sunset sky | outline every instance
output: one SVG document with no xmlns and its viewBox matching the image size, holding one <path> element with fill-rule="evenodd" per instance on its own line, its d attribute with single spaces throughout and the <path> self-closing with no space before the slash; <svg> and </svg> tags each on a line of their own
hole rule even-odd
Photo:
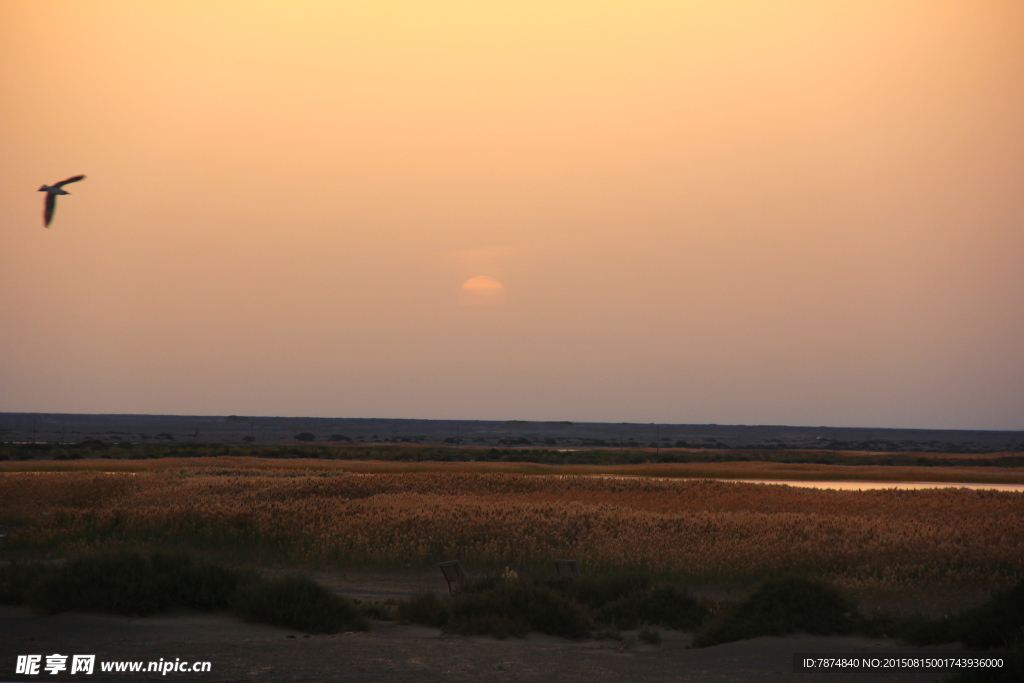
<svg viewBox="0 0 1024 683">
<path fill-rule="evenodd" d="M 19 2 L 0 3 L 0 411 L 212 414 L 1024 429 L 1024 2 L 975 0 L 721 0 L 666 2 Z M 38 186 L 83 172 L 45 230 Z"/>
</svg>

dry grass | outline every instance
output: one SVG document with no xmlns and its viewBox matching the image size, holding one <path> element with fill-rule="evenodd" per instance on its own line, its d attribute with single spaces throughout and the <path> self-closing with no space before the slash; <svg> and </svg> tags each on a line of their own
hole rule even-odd
<svg viewBox="0 0 1024 683">
<path fill-rule="evenodd" d="M 747 461 L 712 463 L 655 463 L 632 465 L 551 465 L 523 462 L 450 462 L 360 461 L 313 459 L 280 459 L 228 456 L 128 460 L 106 459 L 0 461 L 0 472 L 160 472 L 215 468 L 251 471 L 267 471 L 379 474 L 420 473 L 459 473 L 541 475 L 609 475 L 642 477 L 827 481 L 943 482 L 1024 484 L 1024 468 L 976 467 L 865 466 Z"/>
<path fill-rule="evenodd" d="M 960 490 L 843 492 L 712 481 L 465 473 L 444 465 L 254 461 L 253 467 L 222 467 L 204 458 L 201 467 L 170 467 L 170 461 L 95 463 L 136 469 L 132 472 L 100 473 L 87 469 L 93 462 L 58 463 L 79 470 L 66 472 L 10 472 L 0 475 L 0 521 L 9 527 L 0 547 L 6 554 L 20 550 L 75 550 L 115 546 L 193 549 L 231 554 L 259 561 L 401 567 L 457 557 L 471 568 L 540 565 L 555 557 L 577 557 L 586 569 L 638 569 L 699 581 L 749 581 L 773 576 L 798 575 L 824 579 L 856 590 L 928 585 L 999 586 L 1024 577 L 1024 493 Z M 350 474 L 338 470 L 380 469 L 392 473 Z M 507 465 L 533 472 L 552 469 L 529 465 Z"/>
</svg>

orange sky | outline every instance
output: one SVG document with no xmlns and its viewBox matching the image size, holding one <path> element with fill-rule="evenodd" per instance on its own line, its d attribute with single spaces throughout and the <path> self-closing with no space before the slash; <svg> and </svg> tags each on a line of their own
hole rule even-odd
<svg viewBox="0 0 1024 683">
<path fill-rule="evenodd" d="M 570 420 L 1024 429 L 1024 4 L 1018 0 L 598 2 L 176 2 L 3 2 L 0 19 L 0 411 L 104 412 Z M 79 173 L 89 176 L 60 200 L 51 230 L 42 228 L 40 186 Z"/>
</svg>

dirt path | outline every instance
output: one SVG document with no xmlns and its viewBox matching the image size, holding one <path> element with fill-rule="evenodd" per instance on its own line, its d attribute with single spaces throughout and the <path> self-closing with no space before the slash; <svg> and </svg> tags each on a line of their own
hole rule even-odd
<svg viewBox="0 0 1024 683">
<path fill-rule="evenodd" d="M 922 653 L 935 649 L 898 648 L 891 640 L 854 637 L 822 637 L 799 635 L 782 638 L 764 638 L 703 649 L 688 649 L 690 635 L 665 631 L 661 647 L 636 642 L 632 634 L 624 634 L 634 643 L 626 649 L 616 641 L 573 641 L 540 635 L 500 641 L 492 638 L 443 636 L 437 629 L 391 622 L 375 622 L 370 633 L 315 636 L 259 624 L 247 624 L 231 616 L 183 612 L 154 617 L 132 618 L 87 614 L 68 614 L 40 617 L 23 608 L 0 607 L 0 676 L 7 680 L 168 681 L 173 680 L 277 682 L 322 681 L 370 682 L 375 681 L 506 681 L 511 682 L 570 681 L 734 681 L 743 682 L 782 681 L 864 681 L 864 673 L 793 674 L 793 652 L 869 652 L 884 656 L 899 651 Z M 211 662 L 211 673 L 126 674 L 96 672 L 90 676 L 14 675 L 18 654 L 97 654 L 97 661 L 180 659 Z M 903 674 L 869 674 L 872 681 L 939 681 L 949 674 Z"/>
</svg>

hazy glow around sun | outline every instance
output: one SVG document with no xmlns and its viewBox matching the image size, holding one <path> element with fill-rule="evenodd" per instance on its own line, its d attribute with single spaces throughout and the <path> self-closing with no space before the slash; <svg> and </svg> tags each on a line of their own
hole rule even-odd
<svg viewBox="0 0 1024 683">
<path fill-rule="evenodd" d="M 460 302 L 462 306 L 477 307 L 484 307 L 501 305 L 504 301 L 505 290 L 502 284 L 497 280 L 488 276 L 481 275 L 470 278 L 462 284 L 460 294 Z"/>
</svg>

